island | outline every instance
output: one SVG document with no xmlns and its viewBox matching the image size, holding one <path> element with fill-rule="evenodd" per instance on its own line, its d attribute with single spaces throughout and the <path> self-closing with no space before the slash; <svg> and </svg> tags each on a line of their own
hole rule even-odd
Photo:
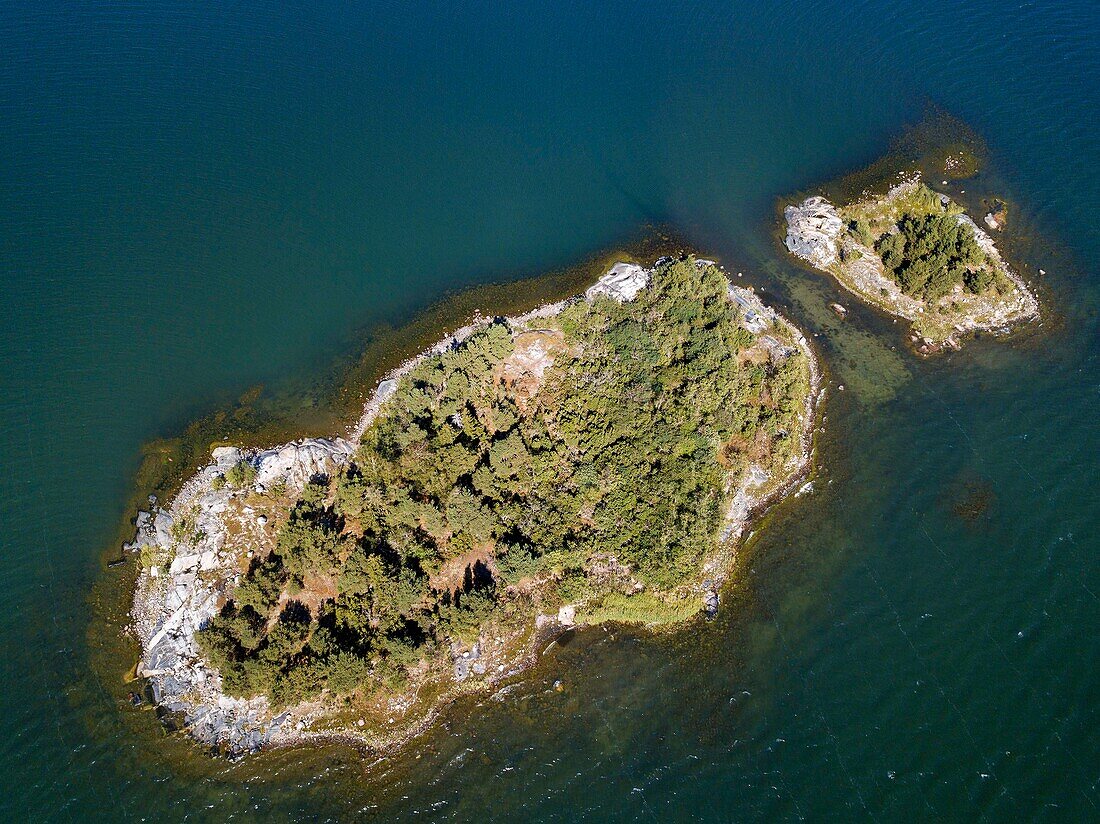
<svg viewBox="0 0 1100 824">
<path fill-rule="evenodd" d="M 1004 260 L 991 237 L 949 196 L 936 192 L 916 174 L 909 173 L 880 195 L 865 193 L 861 199 L 838 208 L 823 197 L 815 195 L 785 209 L 787 250 L 815 268 L 831 274 L 844 288 L 870 304 L 911 323 L 911 340 L 918 352 L 927 355 L 947 347 L 957 349 L 963 337 L 981 331 L 1000 333 L 1039 317 L 1039 303 L 1021 277 Z M 1004 226 L 1004 206 L 986 216 L 986 224 L 997 231 Z"/>
<path fill-rule="evenodd" d="M 504 691 L 557 635 L 572 628 L 614 621 L 662 628 L 713 614 L 749 520 L 802 484 L 809 469 L 821 380 L 815 356 L 804 335 L 747 289 L 733 285 L 716 263 L 685 256 L 643 265 L 619 262 L 582 295 L 514 317 L 478 318 L 382 379 L 359 420 L 339 437 L 306 439 L 259 451 L 221 445 L 166 506 L 139 514 L 130 550 L 140 561 L 130 626 L 142 648 L 136 671 L 165 719 L 217 753 L 235 754 L 334 737 L 380 751 L 408 740 L 459 694 L 493 688 Z"/>
</svg>

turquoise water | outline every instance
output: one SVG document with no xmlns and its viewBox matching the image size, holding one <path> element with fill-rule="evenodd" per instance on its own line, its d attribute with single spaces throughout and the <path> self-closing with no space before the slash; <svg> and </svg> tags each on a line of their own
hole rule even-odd
<svg viewBox="0 0 1100 824">
<path fill-rule="evenodd" d="M 1100 563 L 1097 430 L 1100 153 L 1100 7 L 1093 3 L 824 2 L 815 4 L 619 3 L 377 5 L 250 9 L 227 4 L 6 3 L 0 10 L 0 591 L 7 614 L 0 626 L 0 810 L 22 820 L 570 820 L 1095 819 L 1100 801 Z M 487 699 L 457 706 L 403 755 L 375 764 L 340 748 L 272 754 L 236 766 L 182 753 L 89 674 L 89 596 L 124 508 L 142 445 L 262 382 L 291 381 L 330 361 L 363 326 L 406 319 L 450 290 L 562 267 L 630 235 L 643 222 L 668 223 L 769 291 L 818 339 L 834 380 L 815 492 L 780 508 L 746 553 L 746 575 L 716 623 L 657 640 L 605 629 L 582 634 L 548 657 L 506 702 Z M 772 240 L 775 198 L 871 161 L 932 102 L 964 120 L 988 140 L 993 170 L 980 183 L 1010 196 L 1021 255 L 1039 277 L 1049 311 L 1043 334 L 920 363 L 905 352 L 896 326 L 859 309 L 842 325 L 827 312 L 834 288 L 782 259 Z"/>
</svg>

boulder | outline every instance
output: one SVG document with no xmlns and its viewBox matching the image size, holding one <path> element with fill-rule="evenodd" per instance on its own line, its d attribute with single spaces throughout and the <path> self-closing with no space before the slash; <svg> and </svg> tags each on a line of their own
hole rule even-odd
<svg viewBox="0 0 1100 824">
<path fill-rule="evenodd" d="M 394 377 L 380 382 L 375 393 L 375 400 L 379 403 L 383 402 L 394 394 L 398 386 L 398 380 Z"/>
<path fill-rule="evenodd" d="M 170 547 L 173 543 L 173 539 L 171 533 L 171 528 L 173 524 L 173 517 L 166 511 L 160 508 L 157 512 L 153 522 L 153 526 L 155 533 L 155 544 L 164 547 Z"/>
<path fill-rule="evenodd" d="M 200 561 L 200 555 L 196 553 L 195 554 L 179 555 L 172 561 L 169 571 L 170 575 L 176 576 L 178 574 L 192 569 L 198 565 Z"/>
<path fill-rule="evenodd" d="M 217 447 L 212 450 L 211 455 L 213 460 L 217 465 L 219 469 L 229 469 L 241 460 L 242 455 L 240 449 L 233 447 Z"/>
<path fill-rule="evenodd" d="M 704 610 L 707 617 L 712 619 L 717 615 L 719 607 L 719 595 L 714 589 L 710 589 L 705 593 L 704 600 Z"/>
</svg>

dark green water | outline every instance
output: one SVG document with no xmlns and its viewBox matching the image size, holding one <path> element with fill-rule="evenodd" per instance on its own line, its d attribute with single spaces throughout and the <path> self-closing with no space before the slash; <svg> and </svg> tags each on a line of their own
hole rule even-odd
<svg viewBox="0 0 1100 824">
<path fill-rule="evenodd" d="M 1097 269 L 1100 186 L 1100 15 L 1095 3 L 827 2 L 750 8 L 716 2 L 481 5 L 328 4 L 252 10 L 224 4 L 9 3 L 0 9 L 0 592 L 6 611 L 0 626 L 0 807 L 11 820 L 596 820 L 1095 820 L 1100 799 L 1100 594 Z M 815 492 L 779 508 L 746 553 L 746 574 L 716 622 L 657 640 L 602 630 L 582 634 L 544 661 L 507 700 L 460 704 L 403 755 L 376 764 L 339 748 L 269 754 L 238 765 L 209 761 L 160 736 L 151 718 L 118 705 L 115 688 L 90 675 L 90 596 L 132 487 L 142 445 L 233 399 L 259 381 L 293 389 L 347 348 L 356 329 L 406 319 L 450 290 L 566 266 L 633 233 L 642 222 L 668 223 L 766 288 L 817 338 L 839 391 L 830 395 Z M 835 289 L 782 259 L 772 241 L 775 198 L 872 161 L 930 100 L 963 119 L 988 140 L 992 165 L 979 184 L 1010 196 L 1019 254 L 1042 285 L 1049 318 L 1042 332 L 1010 343 L 979 342 L 945 358 L 921 363 L 905 352 L 896 326 L 859 309 L 842 325 L 826 309 Z"/>
</svg>

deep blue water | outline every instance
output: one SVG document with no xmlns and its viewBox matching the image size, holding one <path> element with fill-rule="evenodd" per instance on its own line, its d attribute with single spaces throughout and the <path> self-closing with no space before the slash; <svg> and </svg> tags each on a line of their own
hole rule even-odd
<svg viewBox="0 0 1100 824">
<path fill-rule="evenodd" d="M 441 820 L 1091 820 L 1100 804 L 1100 589 L 1098 389 L 1100 6 L 1091 2 L 845 2 L 745 4 L 742 3 L 309 4 L 254 8 L 225 3 L 8 3 L 0 7 L 0 478 L 0 807 L 13 820 Z M 184 754 L 118 718 L 127 711 L 88 674 L 89 596 L 131 488 L 140 446 L 260 382 L 286 381 L 328 361 L 364 325 L 403 321 L 450 290 L 557 268 L 617 242 L 647 222 L 668 223 L 772 292 L 818 340 L 839 391 L 830 394 L 816 492 L 780 509 L 751 547 L 747 574 L 715 624 L 660 640 L 593 630 L 545 660 L 511 701 L 462 704 L 404 754 L 376 765 L 344 750 L 279 754 L 236 766 Z M 921 363 L 905 352 L 897 328 L 863 311 L 841 325 L 825 309 L 836 288 L 782 259 L 772 239 L 775 199 L 871 161 L 932 103 L 968 123 L 989 142 L 992 170 L 985 181 L 1010 197 L 1022 255 L 1045 292 L 1045 334 L 1010 343 L 979 342 L 950 357 Z M 953 502 L 972 493 L 989 505 L 975 522 L 954 515 Z"/>
</svg>

